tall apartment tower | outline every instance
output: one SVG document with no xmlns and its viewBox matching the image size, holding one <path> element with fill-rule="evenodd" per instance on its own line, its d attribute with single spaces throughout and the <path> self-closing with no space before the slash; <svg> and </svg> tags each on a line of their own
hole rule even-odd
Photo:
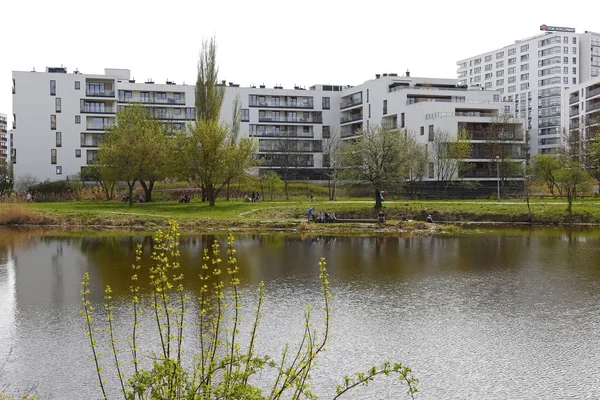
<svg viewBox="0 0 600 400">
<path fill-rule="evenodd" d="M 540 153 L 551 153 L 566 145 L 566 136 L 568 117 L 563 111 L 563 98 L 568 88 L 600 75 L 600 34 L 588 31 L 579 35 L 573 28 L 551 27 L 543 25 L 539 28 L 544 32 L 538 35 L 517 41 L 510 45 L 458 61 L 458 77 L 460 85 L 477 86 L 484 90 L 500 90 L 503 100 L 514 104 L 515 116 L 525 120 L 529 136 L 529 155 Z"/>
<path fill-rule="evenodd" d="M 8 145 L 7 118 L 7 114 L 0 114 L 0 164 L 5 165 L 8 159 Z"/>
</svg>

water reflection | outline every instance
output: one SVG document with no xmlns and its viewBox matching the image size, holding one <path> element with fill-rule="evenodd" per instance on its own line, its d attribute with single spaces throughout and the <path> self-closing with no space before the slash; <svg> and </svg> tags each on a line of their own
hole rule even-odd
<svg viewBox="0 0 600 400">
<path fill-rule="evenodd" d="M 571 231 L 554 229 L 506 230 L 456 236 L 410 237 L 322 237 L 278 235 L 250 235 L 237 238 L 236 246 L 248 303 L 252 304 L 252 290 L 260 280 L 266 281 L 267 295 L 263 325 L 270 329 L 261 333 L 259 343 L 265 354 L 278 354 L 285 340 L 294 343 L 302 329 L 302 312 L 306 303 L 319 305 L 318 262 L 321 257 L 327 258 L 334 295 L 334 339 L 314 375 L 316 391 L 326 397 L 347 372 L 362 369 L 379 360 L 400 360 L 412 366 L 421 380 L 422 398 L 556 398 L 567 392 L 576 397 L 594 397 L 600 387 L 592 372 L 600 365 L 597 349 L 600 319 L 600 233 L 593 231 Z M 18 388 L 33 380 L 39 382 L 41 396 L 62 399 L 91 398 L 98 395 L 90 385 L 94 371 L 86 357 L 87 349 L 79 309 L 81 276 L 87 271 L 91 276 L 93 300 L 101 302 L 104 285 L 111 284 L 117 306 L 117 319 L 126 321 L 131 269 L 137 244 L 144 248 L 143 263 L 147 263 L 152 241 L 151 235 L 102 235 L 82 236 L 30 231 L 0 231 L 0 358 L 14 348 L 5 379 Z M 225 247 L 225 237 L 207 235 L 181 237 L 181 261 L 189 291 L 198 285 L 203 252 L 216 239 Z M 371 392 L 358 392 L 357 398 L 386 398 L 392 396 L 388 386 L 374 386 Z M 147 287 L 147 274 L 141 274 L 141 284 Z"/>
</svg>

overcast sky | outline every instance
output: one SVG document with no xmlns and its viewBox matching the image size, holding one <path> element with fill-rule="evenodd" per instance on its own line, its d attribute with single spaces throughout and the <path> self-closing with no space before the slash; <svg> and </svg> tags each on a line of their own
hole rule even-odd
<svg viewBox="0 0 600 400">
<path fill-rule="evenodd" d="M 198 53 L 203 38 L 216 35 L 221 79 L 247 86 L 252 84 L 309 86 L 316 83 L 358 84 L 378 73 L 404 73 L 408 68 L 414 76 L 456 78 L 456 60 L 511 44 L 515 40 L 538 34 L 540 24 L 574 27 L 580 33 L 586 30 L 600 31 L 600 20 L 591 0 L 574 4 L 550 0 L 541 1 L 507 0 L 494 2 L 433 0 L 412 1 L 406 0 L 304 0 L 300 1 L 234 0 L 157 1 L 118 0 L 85 1 L 55 0 L 3 0 L 0 9 L 3 23 L 0 27 L 2 50 L 0 65 L 0 113 L 12 114 L 11 93 L 11 70 L 43 71 L 46 66 L 66 66 L 70 72 L 77 68 L 84 73 L 102 73 L 105 67 L 130 69 L 134 78 L 140 82 L 150 78 L 159 83 L 168 79 L 180 83 L 194 83 Z"/>
</svg>

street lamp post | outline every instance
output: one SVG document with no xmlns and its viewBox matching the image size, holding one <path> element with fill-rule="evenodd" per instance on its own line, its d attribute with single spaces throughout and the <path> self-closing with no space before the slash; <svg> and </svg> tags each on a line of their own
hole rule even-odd
<svg viewBox="0 0 600 400">
<path fill-rule="evenodd" d="M 497 202 L 500 203 L 500 178 L 499 163 L 500 157 L 498 156 L 496 156 L 497 172 Z"/>
</svg>

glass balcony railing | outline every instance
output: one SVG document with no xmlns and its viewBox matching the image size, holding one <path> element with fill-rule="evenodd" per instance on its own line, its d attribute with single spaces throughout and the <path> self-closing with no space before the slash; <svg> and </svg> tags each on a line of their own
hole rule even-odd
<svg viewBox="0 0 600 400">
<path fill-rule="evenodd" d="M 589 98 L 597 95 L 600 94 L 600 87 L 590 90 L 587 91 L 586 98 Z"/>
<path fill-rule="evenodd" d="M 249 107 L 257 107 L 280 108 L 291 108 L 306 109 L 310 109 L 314 108 L 314 103 L 311 101 L 306 102 L 288 101 L 290 102 L 282 101 L 253 101 L 249 103 Z"/>
<path fill-rule="evenodd" d="M 362 120 L 363 119 L 363 115 L 361 114 L 354 114 L 356 115 L 344 116 L 340 118 L 340 123 L 342 124 L 349 123 Z"/>
<path fill-rule="evenodd" d="M 115 91 L 99 90 L 88 89 L 87 91 L 86 89 L 86 96 L 89 97 L 115 97 Z"/>
<path fill-rule="evenodd" d="M 322 116 L 312 116 L 308 118 L 301 117 L 295 116 L 297 117 L 273 116 L 259 116 L 259 122 L 278 122 L 301 123 L 322 123 Z"/>
<path fill-rule="evenodd" d="M 96 104 L 92 104 L 86 103 L 80 107 L 80 112 L 82 113 L 101 114 L 115 114 L 116 112 L 116 108 L 114 107 L 106 106 L 103 104 L 100 105 Z"/>
<path fill-rule="evenodd" d="M 343 109 L 351 107 L 362 104 L 363 103 L 362 98 L 358 99 L 351 99 L 346 101 L 342 101 L 340 104 L 340 109 Z"/>
<path fill-rule="evenodd" d="M 166 104 L 181 105 L 185 105 L 185 99 L 181 98 L 168 97 L 148 96 L 118 96 L 118 102 L 129 103 L 155 104 Z"/>
</svg>

